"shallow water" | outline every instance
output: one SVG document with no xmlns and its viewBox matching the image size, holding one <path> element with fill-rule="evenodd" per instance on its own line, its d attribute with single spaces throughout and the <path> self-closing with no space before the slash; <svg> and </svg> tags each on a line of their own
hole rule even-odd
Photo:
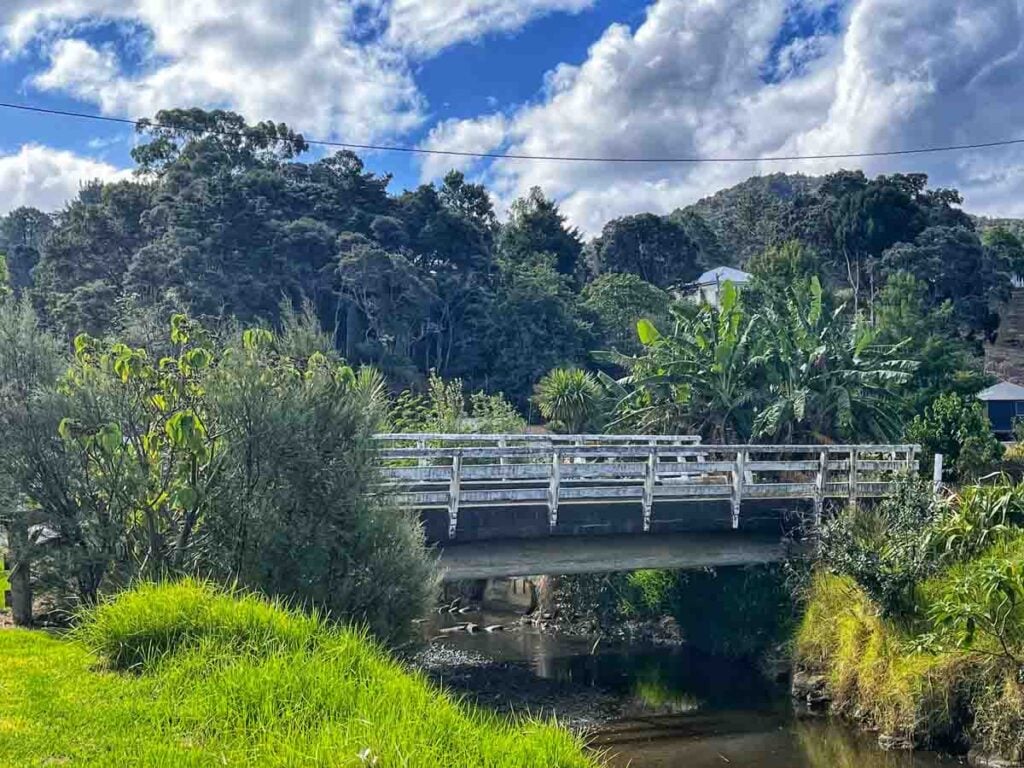
<svg viewBox="0 0 1024 768">
<path fill-rule="evenodd" d="M 964 764 L 963 759 L 924 752 L 883 752 L 873 737 L 836 722 L 796 718 L 785 685 L 768 680 L 753 666 L 709 656 L 686 646 L 623 645 L 558 635 L 526 627 L 493 633 L 449 634 L 435 640 L 446 646 L 479 654 L 495 661 L 524 664 L 537 677 L 611 693 L 621 702 L 622 717 L 597 727 L 591 738 L 592 748 L 606 752 L 611 765 L 640 768 L 721 768 L 728 765 L 749 768 L 932 768 Z M 467 614 L 439 617 L 427 631 L 434 635 L 440 627 L 469 620 L 481 626 L 509 623 L 515 618 L 507 614 Z"/>
</svg>

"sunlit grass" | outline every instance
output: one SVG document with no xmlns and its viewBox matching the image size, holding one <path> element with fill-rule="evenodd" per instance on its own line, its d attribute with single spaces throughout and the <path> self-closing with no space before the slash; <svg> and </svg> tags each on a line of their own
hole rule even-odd
<svg viewBox="0 0 1024 768">
<path fill-rule="evenodd" d="M 577 738 L 554 725 L 525 720 L 508 722 L 460 704 L 393 660 L 362 635 L 249 597 L 228 597 L 191 581 L 174 585 L 143 588 L 99 609 L 71 639 L 22 630 L 0 631 L 0 760 L 4 765 L 147 766 L 259 765 L 264 766 L 595 766 Z"/>
</svg>

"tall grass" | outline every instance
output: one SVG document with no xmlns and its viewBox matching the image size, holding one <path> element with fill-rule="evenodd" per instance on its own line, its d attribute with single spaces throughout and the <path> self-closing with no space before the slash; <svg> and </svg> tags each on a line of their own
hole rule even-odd
<svg viewBox="0 0 1024 768">
<path fill-rule="evenodd" d="M 252 597 L 225 595 L 200 582 L 186 581 L 171 585 L 142 587 L 92 612 L 71 640 L 22 631 L 0 632 L 0 756 L 10 765 L 143 766 L 433 766 L 586 767 L 596 765 L 577 738 L 553 724 L 527 720 L 505 721 L 467 706 L 429 685 L 422 676 L 399 665 L 359 632 L 332 627 L 316 616 L 310 617 Z"/>
<path fill-rule="evenodd" d="M 945 646 L 922 626 L 899 623 L 883 618 L 879 608 L 851 578 L 820 572 L 813 579 L 806 611 L 797 632 L 795 647 L 797 664 L 806 669 L 825 674 L 834 712 L 860 721 L 886 735 L 920 746 L 964 746 L 967 740 L 985 752 L 1019 760 L 1024 754 L 1024 688 L 1005 667 L 995 663 L 985 647 L 968 650 Z M 948 589 L 958 570 L 954 569 L 926 582 L 918 592 L 923 610 Z"/>
</svg>

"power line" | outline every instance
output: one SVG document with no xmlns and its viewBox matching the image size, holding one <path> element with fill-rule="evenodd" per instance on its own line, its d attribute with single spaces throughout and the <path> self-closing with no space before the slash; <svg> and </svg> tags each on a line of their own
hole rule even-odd
<svg viewBox="0 0 1024 768">
<path fill-rule="evenodd" d="M 939 153 L 994 148 L 1024 144 L 1024 138 L 972 143 L 930 146 L 889 150 L 799 155 L 735 156 L 703 157 L 627 157 L 542 155 L 433 149 L 412 146 L 371 144 L 312 139 L 303 139 L 310 145 L 347 149 L 490 159 L 599 163 L 680 164 L 741 163 L 848 159 L 858 159 Z M 24 104 L 0 102 L 0 108 L 38 114 L 91 120 L 132 126 L 137 128 L 144 121 L 74 111 L 47 108 Z M 218 135 L 243 137 L 242 131 L 212 130 L 206 132 Z M 146 127 L 171 129 L 175 127 L 153 121 L 145 121 Z"/>
</svg>

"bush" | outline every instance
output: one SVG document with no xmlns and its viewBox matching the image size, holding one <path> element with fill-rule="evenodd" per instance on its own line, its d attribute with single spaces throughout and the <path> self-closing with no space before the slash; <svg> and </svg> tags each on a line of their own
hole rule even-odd
<svg viewBox="0 0 1024 768">
<path fill-rule="evenodd" d="M 891 617 L 913 615 L 915 608 L 915 587 L 938 567 L 931 546 L 932 528 L 939 515 L 931 490 L 925 481 L 906 478 L 898 483 L 893 494 L 874 505 L 848 507 L 821 528 L 821 557 L 826 566 L 835 572 L 852 577 L 881 608 L 884 614 Z"/>
<path fill-rule="evenodd" d="M 925 410 L 924 414 L 916 416 L 907 428 L 907 440 L 923 445 L 924 454 L 923 459 L 925 466 L 930 466 L 936 453 L 943 454 L 947 476 L 959 481 L 975 479 L 995 468 L 1003 454 L 1003 446 L 994 436 L 983 404 L 976 399 L 963 397 L 952 392 L 937 397 Z"/>
<path fill-rule="evenodd" d="M 298 359 L 284 357 L 292 342 L 287 331 L 279 340 L 267 334 L 261 343 L 248 340 L 244 334 L 229 345 L 207 382 L 208 402 L 217 429 L 229 437 L 220 449 L 219 474 L 205 520 L 205 537 L 197 546 L 196 563 L 204 573 L 320 609 L 333 618 L 366 625 L 375 636 L 396 642 L 406 639 L 435 592 L 433 560 L 427 553 L 417 517 L 376 494 L 377 467 L 371 437 L 382 416 L 383 402 L 373 399 L 376 391 L 357 388 L 358 379 L 333 356 L 325 339 L 320 351 Z"/>
<path fill-rule="evenodd" d="M 403 641 L 434 592 L 434 566 L 415 516 L 397 508 L 379 490 L 372 435 L 383 420 L 385 403 L 382 378 L 371 371 L 354 371 L 340 360 L 311 317 L 287 316 L 282 334 L 256 328 L 234 333 L 225 344 L 180 314 L 172 319 L 172 353 L 155 362 L 145 349 L 83 336 L 77 338 L 75 359 L 59 386 L 39 395 L 31 419 L 11 416 L 16 427 L 3 435 L 23 457 L 0 481 L 14 486 L 16 508 L 26 510 L 21 529 L 33 523 L 45 544 L 32 547 L 38 585 L 66 605 L 89 604 L 140 579 L 153 581 L 193 572 L 278 596 L 327 612 L 332 619 L 364 624 L 379 639 Z"/>
</svg>

